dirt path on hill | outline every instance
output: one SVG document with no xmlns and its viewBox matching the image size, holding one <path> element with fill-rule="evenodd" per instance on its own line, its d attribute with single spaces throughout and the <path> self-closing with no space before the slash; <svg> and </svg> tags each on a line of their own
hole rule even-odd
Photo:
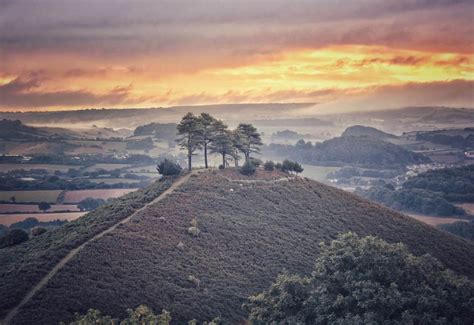
<svg viewBox="0 0 474 325">
<path fill-rule="evenodd" d="M 79 246 L 73 249 L 55 265 L 53 269 L 41 279 L 39 283 L 34 286 L 31 290 L 29 290 L 21 302 L 8 312 L 4 319 L 0 323 L 1 325 L 5 325 L 9 324 L 23 306 L 30 301 L 33 296 L 38 292 L 74 257 L 88 244 L 93 241 L 100 238 L 116 229 L 120 225 L 128 222 L 136 215 L 150 206 L 161 201 L 189 179 L 191 175 L 198 173 L 198 171 L 193 171 L 185 175 L 180 178 L 171 185 L 171 187 L 166 190 L 159 196 L 155 199 L 134 212 L 129 216 L 107 229 L 96 235 Z"/>
</svg>

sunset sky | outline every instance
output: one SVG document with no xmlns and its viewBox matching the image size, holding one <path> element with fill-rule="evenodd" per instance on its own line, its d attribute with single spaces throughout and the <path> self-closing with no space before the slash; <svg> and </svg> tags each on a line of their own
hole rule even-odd
<svg viewBox="0 0 474 325">
<path fill-rule="evenodd" d="M 0 0 L 0 110 L 51 110 L 108 107 L 152 107 L 191 104 L 289 102 L 312 102 L 328 106 L 339 103 L 349 106 L 354 102 L 385 108 L 401 105 L 441 105 L 461 107 L 474 107 L 474 1 L 438 0 L 326 0 L 233 0 L 79 0 Z"/>
</svg>

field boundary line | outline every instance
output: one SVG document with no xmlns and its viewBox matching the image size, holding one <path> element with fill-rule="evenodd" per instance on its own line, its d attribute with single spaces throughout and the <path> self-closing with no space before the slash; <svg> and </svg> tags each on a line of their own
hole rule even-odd
<svg viewBox="0 0 474 325">
<path fill-rule="evenodd" d="M 73 249 L 54 266 L 32 289 L 30 289 L 22 300 L 6 314 L 5 318 L 0 323 L 2 325 L 8 325 L 11 321 L 18 313 L 21 308 L 29 302 L 34 295 L 40 291 L 59 271 L 89 243 L 100 238 L 116 229 L 120 225 L 127 223 L 136 215 L 150 206 L 159 202 L 174 191 L 189 179 L 191 175 L 196 174 L 196 170 L 181 177 L 176 181 L 166 190 L 160 195 L 152 201 L 132 213 L 132 214 L 91 238 L 77 247 Z"/>
</svg>

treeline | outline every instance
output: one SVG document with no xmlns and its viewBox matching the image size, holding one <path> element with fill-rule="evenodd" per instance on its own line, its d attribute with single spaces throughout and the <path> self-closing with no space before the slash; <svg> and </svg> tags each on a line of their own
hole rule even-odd
<svg viewBox="0 0 474 325">
<path fill-rule="evenodd" d="M 459 202 L 474 202 L 474 165 L 467 166 L 427 171 L 411 178 L 404 182 L 401 188 L 397 189 L 388 184 L 373 187 L 367 190 L 357 189 L 356 194 L 400 211 L 406 211 L 436 216 L 449 216 L 453 215 L 462 216 L 466 215 L 465 211 L 453 204 Z"/>
<path fill-rule="evenodd" d="M 164 124 L 160 123 L 150 123 L 145 125 L 139 126 L 134 130 L 134 136 L 152 136 L 158 139 L 168 141 L 173 141 L 176 139 L 177 131 L 177 124 L 173 123 L 168 123 Z"/>
<path fill-rule="evenodd" d="M 326 165 L 337 166 L 350 165 L 368 168 L 400 169 L 409 165 L 429 162 L 430 159 L 420 154 L 409 151 L 397 145 L 372 138 L 350 137 L 340 137 L 327 140 L 321 143 L 312 144 L 310 141 L 306 142 L 302 139 L 294 145 L 271 144 L 264 148 L 265 153 L 295 159 L 303 163 L 315 165 Z"/>
<path fill-rule="evenodd" d="M 192 113 L 188 113 L 182 119 L 177 127 L 178 133 L 178 139 L 176 140 L 181 148 L 187 151 L 188 165 L 188 169 L 192 170 L 192 158 L 198 150 L 203 151 L 205 168 L 208 168 L 208 155 L 213 153 L 221 155 L 222 159 L 222 168 L 228 167 L 229 159 L 233 160 L 237 167 L 242 154 L 246 163 L 250 163 L 252 153 L 258 153 L 262 144 L 261 135 L 253 125 L 243 123 L 239 124 L 235 130 L 229 130 L 228 126 L 222 121 L 217 119 L 206 113 L 196 116 Z"/>
<path fill-rule="evenodd" d="M 467 214 L 463 209 L 456 206 L 447 200 L 438 193 L 422 189 L 407 189 L 403 188 L 399 189 L 394 189 L 394 187 L 389 184 L 385 186 L 376 186 L 366 190 L 358 188 L 356 189 L 355 194 L 397 210 L 436 216 L 464 216 Z"/>
<path fill-rule="evenodd" d="M 456 148 L 462 149 L 464 150 L 470 148 L 474 148 L 474 134 L 471 134 L 466 137 L 460 136 L 462 135 L 457 135 L 453 136 L 441 133 L 444 131 L 432 131 L 428 132 L 421 132 L 416 134 L 416 141 L 427 141 L 438 144 L 447 145 Z M 465 131 L 474 131 L 474 129 L 470 128 L 466 128 Z"/>
<path fill-rule="evenodd" d="M 427 171 L 407 180 L 403 185 L 403 187 L 408 189 L 417 188 L 440 193 L 447 200 L 455 202 L 474 202 L 474 165 L 466 165 L 468 166 Z"/>
<path fill-rule="evenodd" d="M 449 224 L 443 224 L 436 226 L 441 229 L 449 232 L 455 235 L 459 236 L 468 240 L 474 241 L 474 221 L 470 220 L 472 221 L 466 222 L 468 221 L 460 221 Z"/>
<path fill-rule="evenodd" d="M 41 235 L 49 230 L 60 226 L 68 222 L 67 220 L 56 220 L 45 222 L 41 222 L 34 218 L 28 218 L 24 220 L 12 224 L 8 227 L 4 225 L 0 225 L 0 248 L 3 248 L 12 246 L 17 245 L 34 237 Z"/>
</svg>

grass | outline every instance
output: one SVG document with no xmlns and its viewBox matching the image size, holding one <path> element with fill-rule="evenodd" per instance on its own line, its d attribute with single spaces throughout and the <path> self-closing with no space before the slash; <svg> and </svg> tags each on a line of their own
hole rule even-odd
<svg viewBox="0 0 474 325">
<path fill-rule="evenodd" d="M 38 282 L 62 258 L 72 249 L 78 246 L 97 234 L 123 219 L 155 198 L 172 185 L 173 178 L 164 178 L 146 188 L 130 193 L 87 214 L 76 220 L 54 230 L 32 239 L 20 245 L 0 250 L 0 298 L 0 317 L 5 316 L 6 312 L 20 301 L 28 290 Z"/>
<path fill-rule="evenodd" d="M 277 274 L 286 269 L 292 273 L 307 275 L 312 271 L 319 252 L 319 243 L 335 238 L 341 232 L 353 231 L 361 235 L 376 235 L 389 242 L 404 242 L 414 254 L 430 253 L 458 273 L 474 277 L 474 245 L 470 243 L 405 216 L 337 189 L 306 179 L 272 182 L 285 176 L 275 173 L 262 181 L 254 177 L 244 177 L 234 170 L 205 172 L 193 177 L 163 200 L 138 213 L 132 221 L 119 227 L 109 234 L 91 243 L 72 260 L 22 309 L 13 323 L 51 323 L 71 319 L 73 311 L 84 312 L 93 307 L 121 318 L 126 308 L 145 304 L 156 310 L 167 309 L 172 313 L 174 321 L 179 324 L 194 318 L 201 322 L 219 316 L 232 323 L 240 323 L 245 315 L 241 305 L 249 295 L 260 292 L 272 282 Z M 73 245 L 47 245 L 38 239 L 0 253 L 0 264 L 5 265 L 0 276 L 1 297 L 10 297 L 2 302 L 3 310 L 22 296 L 17 291 L 33 284 L 31 276 L 46 268 L 42 263 L 48 263 Z M 93 212 L 93 217 L 104 221 L 129 207 L 131 200 L 117 206 L 105 207 Z M 189 226 L 199 226 L 200 233 L 197 237 L 188 233 Z M 61 253 L 50 253 L 49 259 L 40 258 L 38 252 L 50 252 L 52 248 Z M 68 228 L 60 228 L 56 241 L 63 243 L 60 235 Z M 90 222 L 85 229 L 91 231 L 96 228 Z M 199 279 L 199 286 L 189 279 Z M 94 221 L 90 215 L 83 220 Z M 68 242 L 76 243 L 72 237 Z"/>
<path fill-rule="evenodd" d="M 304 170 L 302 174 L 305 177 L 307 177 L 314 180 L 322 182 L 327 182 L 326 176 L 331 172 L 337 171 L 342 168 L 341 167 L 319 166 L 307 165 L 303 165 Z"/>
<path fill-rule="evenodd" d="M 0 191 L 0 201 L 5 202 L 12 202 L 11 199 L 14 195 L 16 202 L 21 203 L 36 203 L 43 202 L 54 203 L 57 201 L 59 194 L 63 191 L 59 190 L 41 190 L 37 191 Z"/>
</svg>

